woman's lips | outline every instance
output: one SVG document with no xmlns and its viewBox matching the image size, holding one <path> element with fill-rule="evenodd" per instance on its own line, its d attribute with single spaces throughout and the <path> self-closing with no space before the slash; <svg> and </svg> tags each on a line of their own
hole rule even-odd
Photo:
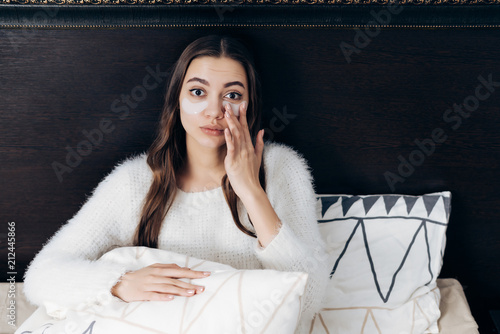
<svg viewBox="0 0 500 334">
<path fill-rule="evenodd" d="M 216 129 L 204 128 L 202 126 L 201 130 L 205 133 L 209 135 L 215 136 L 219 136 L 224 135 L 224 130 L 218 130 Z"/>
</svg>

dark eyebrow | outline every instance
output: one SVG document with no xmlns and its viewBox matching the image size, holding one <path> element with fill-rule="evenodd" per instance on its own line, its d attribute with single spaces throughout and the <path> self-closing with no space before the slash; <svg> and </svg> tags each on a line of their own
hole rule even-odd
<svg viewBox="0 0 500 334">
<path fill-rule="evenodd" d="M 232 81 L 234 82 L 229 82 L 224 85 L 224 88 L 226 88 L 233 85 L 238 85 L 245 89 L 244 85 L 239 81 Z"/>
<path fill-rule="evenodd" d="M 210 85 L 206 80 L 196 77 L 194 77 L 190 79 L 185 83 L 188 83 L 192 81 L 196 81 L 201 83 L 207 86 L 211 86 Z M 232 81 L 234 82 L 229 82 L 225 84 L 224 83 L 224 88 L 226 88 L 233 85 L 238 85 L 244 88 L 245 88 L 243 84 L 239 81 Z"/>
</svg>

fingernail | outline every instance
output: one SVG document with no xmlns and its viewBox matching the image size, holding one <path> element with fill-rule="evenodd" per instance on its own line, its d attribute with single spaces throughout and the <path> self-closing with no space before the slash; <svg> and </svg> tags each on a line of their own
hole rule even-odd
<svg viewBox="0 0 500 334">
<path fill-rule="evenodd" d="M 203 272 L 203 275 L 208 276 L 212 273 L 210 272 Z"/>
<path fill-rule="evenodd" d="M 174 298 L 172 295 L 169 295 L 165 297 L 166 299 L 171 300 Z"/>
<path fill-rule="evenodd" d="M 246 101 L 241 104 L 243 109 L 245 109 L 246 105 Z"/>
<path fill-rule="evenodd" d="M 190 294 L 194 294 L 195 291 L 193 290 L 187 290 L 187 293 Z"/>
<path fill-rule="evenodd" d="M 204 287 L 200 287 L 199 290 L 200 293 L 204 291 L 206 289 Z"/>
<path fill-rule="evenodd" d="M 230 116 L 228 112 L 226 110 L 225 115 L 228 119 Z"/>
</svg>

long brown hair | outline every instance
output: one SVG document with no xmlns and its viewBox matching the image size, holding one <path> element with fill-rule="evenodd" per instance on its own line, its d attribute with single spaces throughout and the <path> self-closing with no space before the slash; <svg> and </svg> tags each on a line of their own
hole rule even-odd
<svg viewBox="0 0 500 334">
<path fill-rule="evenodd" d="M 186 133 L 180 121 L 179 97 L 186 72 L 192 60 L 197 57 L 208 56 L 220 58 L 225 57 L 238 61 L 245 69 L 247 77 L 249 96 L 247 111 L 247 120 L 252 141 L 254 146 L 261 121 L 261 87 L 260 80 L 256 71 L 253 57 L 240 39 L 224 35 L 210 35 L 197 39 L 186 47 L 177 61 L 172 67 L 170 79 L 167 83 L 165 101 L 161 115 L 156 138 L 148 150 L 147 162 L 153 173 L 153 180 L 146 197 L 142 210 L 140 221 L 136 231 L 134 242 L 136 246 L 158 247 L 158 238 L 162 223 L 175 198 L 177 190 L 177 182 L 176 175 L 184 168 L 186 161 Z M 238 213 L 238 198 L 225 174 L 221 181 L 222 189 L 236 226 L 243 232 L 252 237 L 257 237 L 254 233 L 241 224 Z M 264 161 L 262 161 L 259 172 L 260 185 L 265 189 Z"/>
</svg>

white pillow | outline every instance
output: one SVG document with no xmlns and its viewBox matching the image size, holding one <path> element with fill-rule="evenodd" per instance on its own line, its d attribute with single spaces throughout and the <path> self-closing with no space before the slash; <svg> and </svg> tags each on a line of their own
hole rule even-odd
<svg viewBox="0 0 500 334">
<path fill-rule="evenodd" d="M 391 334 L 438 333 L 437 321 L 440 315 L 439 307 L 440 293 L 436 285 L 436 279 L 440 273 L 446 240 L 445 236 L 450 210 L 451 193 L 446 191 L 419 196 L 397 195 L 367 195 L 363 196 L 343 195 L 319 195 L 317 209 L 319 228 L 327 244 L 327 249 L 331 257 L 331 277 L 326 294 L 326 301 L 323 309 L 312 323 L 313 333 L 366 333 Z"/>
<path fill-rule="evenodd" d="M 205 286 L 205 292 L 191 297 L 176 296 L 172 301 L 158 302 L 135 302 L 127 303 L 115 298 L 101 306 L 94 304 L 64 311 L 65 318 L 61 320 L 49 316 L 45 307 L 41 307 L 15 332 L 20 334 L 24 332 L 49 334 L 70 333 L 103 334 L 118 333 L 122 334 L 159 333 L 212 333 L 221 334 L 250 333 L 293 333 L 298 321 L 301 309 L 301 300 L 307 279 L 307 273 L 297 272 L 284 272 L 266 269 L 258 270 L 237 270 L 227 265 L 194 258 L 168 251 L 143 247 L 124 247 L 114 249 L 101 257 L 98 261 L 109 261 L 121 263 L 134 270 L 156 263 L 175 263 L 182 267 L 188 267 L 192 269 L 213 272 L 209 277 L 184 281 Z"/>
<path fill-rule="evenodd" d="M 0 283 L 0 296 L 5 296 L 0 304 L 0 333 L 5 334 L 10 334 L 14 333 L 18 325 L 25 321 L 36 309 L 36 307 L 30 304 L 26 299 L 23 290 L 24 283 L 19 282 L 12 285 L 6 282 Z M 12 304 L 13 300 L 16 303 Z"/>
</svg>

